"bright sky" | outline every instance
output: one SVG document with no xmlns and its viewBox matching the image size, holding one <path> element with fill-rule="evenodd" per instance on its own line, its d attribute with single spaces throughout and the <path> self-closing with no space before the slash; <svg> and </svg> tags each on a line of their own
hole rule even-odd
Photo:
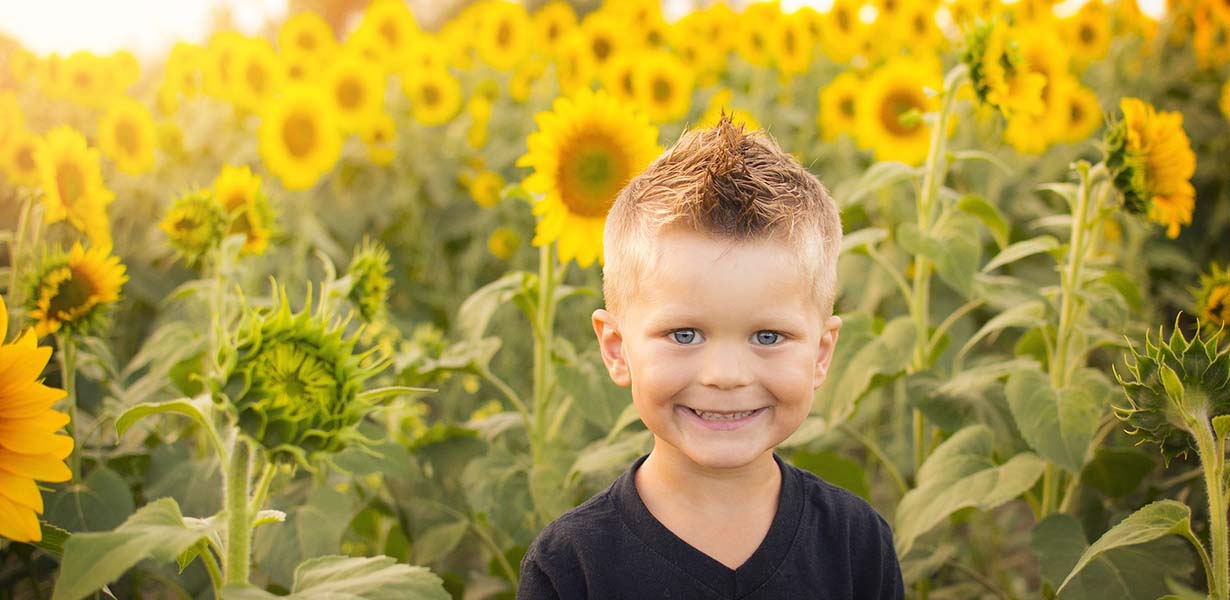
<svg viewBox="0 0 1230 600">
<path fill-rule="evenodd" d="M 124 47 L 142 55 L 160 54 L 178 40 L 203 42 L 216 9 L 229 9 L 235 23 L 241 30 L 254 31 L 268 18 L 281 18 L 287 10 L 287 0 L 0 0 L 0 31 L 17 38 L 23 46 L 41 54 L 53 52 L 66 53 L 81 49 L 106 54 Z"/>
<path fill-rule="evenodd" d="M 166 51 L 176 40 L 203 42 L 216 9 L 229 10 L 236 25 L 243 31 L 255 32 L 267 19 L 283 19 L 287 10 L 287 0 L 0 0 L 0 31 L 17 38 L 23 46 L 41 54 L 53 52 L 67 53 L 82 49 L 104 54 L 126 47 L 140 55 L 156 55 Z M 783 11 L 793 11 L 807 4 L 824 11 L 831 7 L 833 0 L 780 0 Z M 1157 17 L 1163 13 L 1166 0 L 1138 0 L 1144 13 Z M 667 17 L 681 10 L 687 11 L 688 2 L 679 0 L 662 0 Z M 1073 12 L 1087 0 L 1064 0 L 1058 8 L 1066 14 Z"/>
</svg>

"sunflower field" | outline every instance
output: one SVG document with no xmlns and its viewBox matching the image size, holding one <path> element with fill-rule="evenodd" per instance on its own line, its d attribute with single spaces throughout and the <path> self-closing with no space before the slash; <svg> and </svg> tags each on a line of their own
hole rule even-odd
<svg viewBox="0 0 1230 600">
<path fill-rule="evenodd" d="M 1230 112 L 1230 5 L 1221 0 L 1169 0 L 1159 18 L 1142 13 L 1135 1 L 833 0 L 814 7 L 761 2 L 673 2 L 667 15 L 656 0 L 456 1 L 430 22 L 399 1 L 291 1 L 289 17 L 252 34 L 219 24 L 203 43 L 179 41 L 164 55 L 37 54 L 0 36 L 0 598 L 513 598 L 525 549 L 545 524 L 603 489 L 653 444 L 626 389 L 610 382 L 593 336 L 589 315 L 601 305 L 602 225 L 617 191 L 685 131 L 730 116 L 749 130 L 762 129 L 824 182 L 841 209 L 844 228 L 836 311 L 845 321 L 832 368 L 804 425 L 776 450 L 785 459 L 865 498 L 890 522 L 910 598 L 1227 598 L 1230 593 L 1230 485 L 1225 448 L 1230 424 Z"/>
</svg>

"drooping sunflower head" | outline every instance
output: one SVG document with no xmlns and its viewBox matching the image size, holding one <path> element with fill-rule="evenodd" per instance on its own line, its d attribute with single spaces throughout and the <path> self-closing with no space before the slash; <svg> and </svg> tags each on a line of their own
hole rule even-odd
<svg viewBox="0 0 1230 600">
<path fill-rule="evenodd" d="M 157 144 L 156 128 L 148 110 L 138 102 L 125 97 L 113 101 L 99 123 L 99 146 L 106 155 L 112 159 L 120 170 L 130 174 L 139 174 L 147 172 L 154 166 L 154 151 Z"/>
<path fill-rule="evenodd" d="M 270 171 L 278 177 L 286 189 L 297 190 L 310 188 L 326 173 L 331 170 L 340 155 L 342 139 L 338 124 L 336 111 L 328 95 L 318 88 L 308 85 L 290 85 L 281 91 L 280 97 L 263 113 L 259 134 L 259 144 L 261 155 Z"/>
<path fill-rule="evenodd" d="M 243 234 L 246 238 L 240 253 L 256 255 L 262 254 L 268 245 L 273 224 L 273 211 L 268 198 L 262 189 L 260 177 L 252 173 L 249 167 L 226 165 L 212 184 L 213 199 L 221 205 L 230 223 L 225 235 Z"/>
<path fill-rule="evenodd" d="M 657 129 L 636 111 L 615 101 L 603 91 L 593 92 L 583 88 L 575 97 L 557 99 L 552 110 L 536 115 L 538 130 L 527 138 L 529 152 L 517 161 L 517 166 L 533 168 L 533 173 L 523 181 L 525 189 L 543 196 L 534 206 L 534 213 L 541 216 L 533 243 L 540 246 L 559 239 L 559 259 L 565 263 L 575 257 L 581 268 L 601 259 L 603 227 L 606 215 L 617 195 L 627 182 L 653 160 L 661 150 L 657 143 Z"/>
<path fill-rule="evenodd" d="M 35 481 L 62 482 L 70 479 L 71 474 L 64 461 L 74 447 L 73 438 L 55 433 L 70 421 L 67 414 L 52 410 L 52 406 L 65 395 L 64 390 L 44 386 L 40 377 L 52 354 L 50 346 L 38 346 L 34 332 L 30 329 L 10 343 L 3 343 L 8 324 L 8 315 L 4 299 L 0 296 L 0 372 L 4 373 L 4 384 L 0 388 L 0 472 L 4 485 L 0 487 L 0 537 L 22 542 L 41 541 L 41 529 L 37 515 L 43 512 L 44 507 L 41 495 Z"/>
<path fill-rule="evenodd" d="M 1158 444 L 1167 461 L 1177 455 L 1185 455 L 1195 447 L 1193 437 L 1197 427 L 1208 428 L 1212 417 L 1230 413 L 1230 349 L 1217 350 L 1218 335 L 1211 335 L 1202 340 L 1199 324 L 1193 337 L 1189 339 L 1182 333 L 1177 321 L 1169 341 L 1164 341 L 1160 329 L 1156 346 L 1146 335 L 1144 353 L 1138 353 L 1134 347 L 1130 351 L 1130 360 L 1124 377 L 1115 371 L 1116 378 L 1125 390 L 1129 406 L 1114 406 L 1115 415 L 1129 427 L 1128 432 L 1141 438 L 1141 443 L 1148 442 Z"/>
<path fill-rule="evenodd" d="M 1217 327 L 1230 327 L 1230 266 L 1223 268 L 1214 263 L 1210 265 L 1210 272 L 1200 275 L 1200 286 L 1194 291 L 1197 313 L 1201 319 Z"/>
<path fill-rule="evenodd" d="M 86 251 L 78 241 L 67 254 L 62 251 L 46 254 L 32 275 L 26 296 L 28 313 L 35 322 L 34 329 L 39 338 L 54 333 L 69 335 L 84 335 L 99 330 L 104 321 L 107 308 L 117 301 L 123 283 L 127 281 L 124 266 L 115 255 L 110 257 L 108 248 L 92 248 Z"/>
<path fill-rule="evenodd" d="M 976 24 L 966 37 L 961 59 L 969 67 L 970 79 L 978 99 L 996 108 L 1008 118 L 1020 115 L 1033 117 L 1042 114 L 1044 107 L 1042 94 L 1047 82 L 1044 75 L 1026 69 L 1019 48 L 1006 23 L 1000 19 L 993 19 L 988 22 Z"/>
<path fill-rule="evenodd" d="M 1167 227 L 1167 237 L 1177 238 L 1181 225 L 1190 224 L 1195 200 L 1195 191 L 1190 180 L 1195 171 L 1195 156 L 1183 127 L 1182 113 L 1155 110 L 1153 106 L 1137 98 L 1123 98 L 1119 104 L 1124 117 L 1109 127 L 1105 137 L 1106 163 L 1129 211 L 1147 215 L 1150 220 Z"/>
<path fill-rule="evenodd" d="M 355 251 L 347 271 L 351 284 L 347 297 L 365 322 L 372 322 L 384 312 L 389 292 L 393 284 L 389 277 L 390 267 L 390 255 L 383 245 L 367 238 Z"/>
<path fill-rule="evenodd" d="M 194 190 L 180 195 L 160 223 L 160 228 L 167 236 L 170 243 L 189 265 L 195 265 L 221 243 L 228 226 L 228 217 L 224 208 L 215 199 L 211 190 Z"/>
<path fill-rule="evenodd" d="M 339 451 L 359 435 L 353 430 L 372 405 L 361 396 L 366 380 L 386 366 L 382 361 L 373 361 L 371 352 L 355 353 L 356 337 L 344 338 L 344 324 L 332 324 L 312 314 L 310 296 L 302 312 L 292 313 L 285 292 L 280 292 L 278 305 L 274 310 L 249 313 L 240 329 L 234 348 L 223 350 L 224 380 L 213 396 L 232 410 L 241 431 L 266 449 L 274 460 L 288 462 L 293 460 L 305 464 L 311 454 Z"/>
</svg>

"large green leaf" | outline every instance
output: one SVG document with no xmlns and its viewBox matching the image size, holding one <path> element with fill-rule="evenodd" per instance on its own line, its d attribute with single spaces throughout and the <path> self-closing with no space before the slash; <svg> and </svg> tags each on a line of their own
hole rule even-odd
<svg viewBox="0 0 1230 600">
<path fill-rule="evenodd" d="M 71 532 L 108 531 L 118 526 L 133 513 L 135 507 L 128 483 L 114 471 L 104 466 L 94 470 L 81 482 L 70 482 L 47 496 L 44 516 L 49 523 Z"/>
<path fill-rule="evenodd" d="M 921 167 L 915 167 L 899 162 L 876 162 L 863 172 L 860 177 L 842 182 L 835 187 L 832 196 L 842 209 L 858 204 L 868 195 L 878 190 L 920 175 L 922 171 Z"/>
<path fill-rule="evenodd" d="M 1087 563 L 1079 573 L 1074 574 L 1058 597 L 1063 600 L 1102 600 L 1106 598 L 1117 598 L 1127 600 L 1151 600 L 1171 591 L 1166 578 L 1186 578 L 1194 569 L 1193 554 L 1175 537 L 1165 537 L 1137 545 L 1119 547 L 1100 554 Z M 1042 597 L 1051 597 L 1059 583 L 1071 572 L 1073 567 L 1089 547 L 1080 523 L 1075 517 L 1065 514 L 1053 514 L 1036 525 L 1032 533 L 1031 547 L 1038 556 L 1043 584 Z"/>
<path fill-rule="evenodd" d="M 978 219 L 991 233 L 996 242 L 998 247 L 1003 248 L 1008 245 L 1010 226 L 1007 220 L 999 209 L 983 197 L 975 195 L 968 195 L 959 199 L 956 205 L 957 209 Z"/>
<path fill-rule="evenodd" d="M 1118 548 L 1140 544 L 1158 539 L 1172 534 L 1181 536 L 1196 543 L 1190 520 L 1191 512 L 1188 506 L 1173 500 L 1163 500 L 1146 505 L 1118 523 L 1084 551 L 1071 571 L 1060 585 L 1056 592 L 1062 592 L 1067 584 L 1092 561 L 1104 553 Z"/>
<path fill-rule="evenodd" d="M 533 273 L 521 271 L 507 273 L 499 279 L 485 285 L 470 295 L 459 307 L 457 319 L 457 327 L 466 338 L 473 341 L 483 337 L 489 322 L 498 308 L 519 294 L 524 293 L 537 277 Z"/>
<path fill-rule="evenodd" d="M 977 222 L 973 218 L 961 213 L 955 213 L 929 235 L 924 235 L 916 223 L 908 222 L 900 224 L 895 231 L 898 243 L 908 252 L 914 255 L 926 257 L 934 263 L 936 272 L 943 281 L 964 297 L 971 297 L 974 290 L 974 280 L 981 258 L 981 246 L 979 242 Z"/>
<path fill-rule="evenodd" d="M 1056 392 L 1051 386 L 1048 375 L 1037 369 L 1023 369 L 1010 376 L 1004 391 L 1014 418 L 1026 442 L 1041 456 L 1073 473 L 1079 473 L 1084 465 L 1087 451 L 1106 410 L 1104 395 L 1098 394 L 1092 385 L 1072 385 Z"/>
<path fill-rule="evenodd" d="M 930 530 L 956 511 L 967 508 L 989 510 L 1012 500 L 1032 487 L 1045 468 L 1045 462 L 1031 453 L 1019 453 L 998 466 L 992 458 L 994 441 L 991 429 L 983 425 L 973 425 L 960 430 L 937 448 L 918 471 L 917 486 L 905 495 L 898 507 L 894 527 L 898 552 L 903 555 L 908 553 L 916 539 Z"/>
<path fill-rule="evenodd" d="M 805 449 L 801 449 L 794 452 L 790 459 L 791 463 L 820 477 L 830 483 L 843 488 L 865 499 L 870 499 L 870 489 L 865 471 L 862 464 L 831 451 L 813 452 Z"/>
<path fill-rule="evenodd" d="M 173 413 L 187 416 L 204 429 L 218 453 L 222 453 L 221 440 L 214 426 L 212 418 L 213 405 L 211 399 L 206 394 L 192 398 L 184 398 L 163 402 L 138 404 L 128 409 L 117 418 L 115 424 L 117 437 L 122 437 L 127 430 L 137 421 L 154 414 L 167 413 Z"/>
<path fill-rule="evenodd" d="M 1122 497 L 1134 491 L 1144 479 L 1156 466 L 1156 462 L 1141 449 L 1131 448 L 1098 448 L 1093 458 L 1085 467 L 1080 478 L 1081 482 L 1093 487 L 1107 497 L 1116 498 Z"/>
<path fill-rule="evenodd" d="M 624 408 L 629 404 L 627 394 L 612 383 L 602 362 L 594 353 L 581 353 L 573 365 L 556 363 L 555 368 L 559 384 L 573 399 L 573 405 L 584 419 L 595 425 L 600 431 L 609 431 L 616 422 Z"/>
<path fill-rule="evenodd" d="M 911 357 L 915 336 L 914 323 L 907 317 L 900 317 L 888 323 L 880 333 L 856 351 L 847 367 L 841 374 L 836 386 L 836 400 L 843 409 L 841 415 L 830 415 L 831 422 L 837 422 L 849 411 L 871 390 L 892 380 L 904 373 Z"/>
<path fill-rule="evenodd" d="M 250 585 L 244 586 L 228 585 L 222 589 L 223 600 L 401 600 L 450 600 L 441 579 L 423 567 L 399 564 L 392 558 L 385 556 L 361 558 L 337 556 L 326 556 L 306 560 L 296 568 L 291 595 L 277 596 Z"/>
<path fill-rule="evenodd" d="M 186 524 L 174 499 L 164 498 L 150 503 L 140 509 L 114 531 L 76 534 L 68 539 L 64 547 L 64 556 L 52 600 L 78 600 L 114 580 L 145 558 L 169 562 L 207 535 L 205 528 Z"/>
<path fill-rule="evenodd" d="M 415 561 L 419 563 L 430 563 L 445 557 L 459 545 L 469 530 L 470 524 L 468 520 L 461 520 L 441 524 L 428 528 L 414 539 L 412 543 Z"/>
<path fill-rule="evenodd" d="M 1058 240 L 1051 235 L 1044 235 L 1015 243 L 1005 248 L 982 267 L 981 272 L 987 273 L 1003 266 L 1033 255 L 1050 251 L 1059 246 Z"/>
</svg>

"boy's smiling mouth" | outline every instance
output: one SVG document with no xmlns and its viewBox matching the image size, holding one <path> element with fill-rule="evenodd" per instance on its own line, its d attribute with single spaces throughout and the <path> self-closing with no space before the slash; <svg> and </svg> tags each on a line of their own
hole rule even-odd
<svg viewBox="0 0 1230 600">
<path fill-rule="evenodd" d="M 685 413 L 709 428 L 724 430 L 735 429 L 750 421 L 770 407 L 762 407 L 754 409 L 739 411 L 712 411 L 694 408 L 683 405 L 678 405 Z"/>
</svg>

